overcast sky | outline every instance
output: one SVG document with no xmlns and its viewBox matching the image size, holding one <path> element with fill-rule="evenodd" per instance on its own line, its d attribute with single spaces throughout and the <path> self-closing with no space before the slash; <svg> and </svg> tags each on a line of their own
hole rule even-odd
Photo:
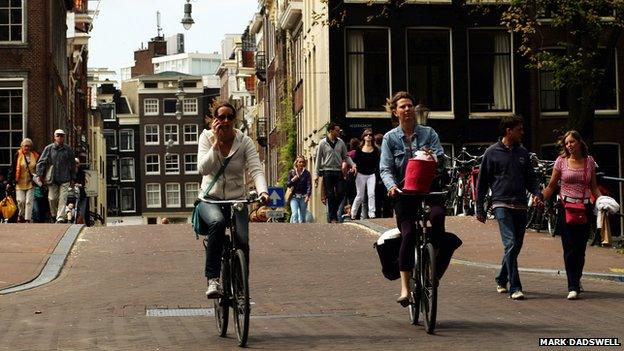
<svg viewBox="0 0 624 351">
<path fill-rule="evenodd" d="M 92 68 L 107 67 L 114 70 L 119 74 L 119 67 L 127 66 L 133 62 L 133 52 L 141 47 L 142 42 L 146 48 L 149 40 L 157 35 L 156 12 L 160 10 L 162 34 L 166 37 L 179 33 L 185 34 L 185 51 L 207 53 L 219 51 L 224 34 L 242 33 L 251 20 L 258 7 L 258 0 L 191 0 L 192 7 L 192 17 L 195 22 L 189 31 L 185 30 L 180 22 L 183 16 L 185 0 L 100 0 L 99 5 L 99 15 L 95 18 L 89 44 L 89 57 L 88 66 Z M 92 11 L 99 1 L 89 1 L 90 8 Z"/>
</svg>

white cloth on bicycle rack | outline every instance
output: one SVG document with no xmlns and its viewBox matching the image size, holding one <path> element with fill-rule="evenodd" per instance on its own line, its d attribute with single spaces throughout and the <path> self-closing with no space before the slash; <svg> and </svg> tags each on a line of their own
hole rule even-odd
<svg viewBox="0 0 624 351">
<path fill-rule="evenodd" d="M 383 245 L 386 240 L 395 239 L 401 236 L 400 230 L 398 228 L 394 228 L 386 231 L 382 234 L 380 236 L 377 241 L 377 245 Z"/>
<path fill-rule="evenodd" d="M 594 211 L 597 217 L 597 228 L 602 228 L 602 218 L 604 214 L 613 214 L 618 213 L 620 209 L 620 205 L 618 204 L 616 200 L 611 197 L 607 196 L 599 196 L 596 201 L 596 205 Z"/>
</svg>

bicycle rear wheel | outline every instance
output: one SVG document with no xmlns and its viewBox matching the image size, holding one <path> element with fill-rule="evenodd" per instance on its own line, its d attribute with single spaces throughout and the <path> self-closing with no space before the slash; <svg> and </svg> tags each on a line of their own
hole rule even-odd
<svg viewBox="0 0 624 351">
<path fill-rule="evenodd" d="M 421 304 L 425 329 L 428 334 L 434 333 L 437 313 L 437 292 L 438 284 L 436 268 L 436 261 L 435 252 L 432 243 L 427 243 L 423 252 L 421 267 L 422 287 Z"/>
<path fill-rule="evenodd" d="M 227 333 L 228 324 L 229 320 L 229 302 L 231 294 L 229 279 L 229 266 L 226 260 L 222 260 L 221 267 L 221 279 L 223 292 L 223 296 L 217 299 L 213 299 L 214 311 L 215 316 L 217 325 L 217 329 L 220 337 L 225 337 Z"/>
<path fill-rule="evenodd" d="M 232 275 L 233 307 L 236 333 L 238 338 L 239 346 L 244 347 L 247 343 L 249 327 L 250 308 L 248 278 L 248 272 L 246 260 L 243 251 L 239 249 L 236 252 L 233 260 Z"/>
</svg>

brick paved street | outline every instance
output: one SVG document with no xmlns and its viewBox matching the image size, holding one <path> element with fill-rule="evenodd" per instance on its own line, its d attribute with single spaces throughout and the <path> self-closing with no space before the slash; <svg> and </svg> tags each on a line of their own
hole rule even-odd
<svg viewBox="0 0 624 351">
<path fill-rule="evenodd" d="M 528 300 L 515 302 L 494 292 L 493 269 L 453 264 L 440 286 L 439 321 L 436 335 L 427 335 L 420 326 L 410 326 L 407 312 L 395 303 L 399 282 L 389 282 L 381 277 L 377 256 L 371 245 L 376 235 L 355 225 L 324 225 L 254 224 L 252 228 L 251 293 L 254 302 L 249 344 L 250 348 L 273 350 L 311 349 L 328 350 L 366 349 L 399 350 L 410 348 L 429 350 L 514 350 L 537 349 L 537 337 L 617 337 L 623 343 L 622 316 L 624 291 L 622 283 L 584 278 L 585 294 L 582 300 L 566 301 L 565 276 L 522 274 Z M 97 228 L 86 228 L 80 236 L 59 278 L 51 283 L 32 290 L 0 296 L 0 350 L 215 350 L 236 348 L 233 331 L 224 339 L 217 337 L 214 317 L 145 317 L 145 309 L 155 307 L 212 307 L 203 296 L 205 281 L 202 277 L 204 248 L 195 240 L 190 225 L 158 225 Z"/>
</svg>

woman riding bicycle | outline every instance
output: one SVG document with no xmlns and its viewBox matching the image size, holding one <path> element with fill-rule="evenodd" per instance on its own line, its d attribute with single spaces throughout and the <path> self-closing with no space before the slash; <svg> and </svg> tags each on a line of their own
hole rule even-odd
<svg viewBox="0 0 624 351">
<path fill-rule="evenodd" d="M 204 129 L 199 138 L 198 153 L 198 170 L 203 177 L 200 192 L 200 200 L 203 193 L 212 185 L 207 195 L 210 199 L 225 200 L 243 199 L 247 196 L 245 174 L 249 173 L 263 202 L 268 202 L 267 186 L 258 153 L 252 139 L 235 128 L 236 110 L 232 105 L 226 102 L 220 102 L 213 110 L 213 119 L 211 123 L 211 130 Z M 197 208 L 201 220 L 206 224 L 207 234 L 205 241 L 206 257 L 205 272 L 208 282 L 208 287 L 206 294 L 208 298 L 218 298 L 221 294 L 221 286 L 219 281 L 220 271 L 220 262 L 225 234 L 226 222 L 229 217 L 230 207 L 201 201 Z M 248 238 L 249 228 L 247 207 L 245 206 L 241 211 L 237 211 L 235 216 L 237 237 L 233 238 L 237 247 L 243 250 L 249 263 L 249 251 Z"/>
<path fill-rule="evenodd" d="M 397 92 L 387 103 L 387 108 L 391 111 L 393 119 L 398 119 L 399 125 L 384 135 L 381 150 L 380 171 L 384 184 L 388 190 L 388 195 L 395 199 L 395 210 L 397 226 L 401 232 L 402 240 L 399 255 L 399 266 L 401 279 L 401 292 L 397 302 L 406 307 L 409 303 L 409 278 L 415 263 L 416 230 L 417 214 L 416 208 L 420 207 L 420 198 L 412 196 L 400 196 L 399 192 L 404 182 L 405 172 L 408 159 L 413 157 L 418 150 L 425 149 L 433 151 L 438 157 L 438 175 L 443 169 L 444 152 L 436 132 L 430 127 L 417 124 L 414 99 L 408 92 Z M 433 198 L 428 200 L 431 211 L 428 217 L 432 227 L 432 243 L 438 251 L 437 258 L 438 280 L 447 268 L 453 253 L 461 244 L 461 240 L 453 234 L 445 233 L 444 221 L 445 217 L 444 198 L 437 199 Z"/>
</svg>

